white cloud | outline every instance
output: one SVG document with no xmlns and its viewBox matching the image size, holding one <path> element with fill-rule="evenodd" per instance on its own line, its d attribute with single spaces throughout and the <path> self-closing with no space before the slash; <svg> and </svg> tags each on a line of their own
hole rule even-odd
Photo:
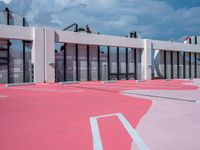
<svg viewBox="0 0 200 150">
<path fill-rule="evenodd" d="M 7 4 L 8 4 L 13 0 L 0 0 L 1 1 Z"/>
<path fill-rule="evenodd" d="M 114 18 L 109 21 L 105 24 L 105 26 L 116 27 L 117 28 L 121 28 L 126 27 L 126 26 L 131 24 L 132 23 L 137 23 L 138 22 L 137 17 L 132 16 L 128 15 L 124 15 L 122 16 L 117 17 L 119 18 Z"/>
</svg>

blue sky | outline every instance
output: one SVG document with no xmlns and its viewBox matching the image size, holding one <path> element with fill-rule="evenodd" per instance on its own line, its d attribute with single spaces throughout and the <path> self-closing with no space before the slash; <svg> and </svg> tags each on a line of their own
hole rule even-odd
<svg viewBox="0 0 200 150">
<path fill-rule="evenodd" d="M 83 26 L 89 24 L 92 29 L 103 34 L 121 35 L 123 36 L 127 35 L 131 31 L 136 31 L 144 38 L 150 38 L 155 39 L 166 40 L 181 41 L 184 36 L 195 35 L 200 35 L 200 0 L 0 0 L 0 9 L 3 9 L 3 7 L 8 6 L 12 10 L 24 16 L 28 19 L 32 26 L 45 26 L 54 28 L 58 29 L 62 29 L 71 24 L 75 22 Z"/>
</svg>

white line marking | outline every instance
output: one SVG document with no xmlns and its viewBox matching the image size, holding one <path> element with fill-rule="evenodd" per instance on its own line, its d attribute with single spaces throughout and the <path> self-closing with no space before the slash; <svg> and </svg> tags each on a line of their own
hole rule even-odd
<svg viewBox="0 0 200 150">
<path fill-rule="evenodd" d="M 124 114 L 118 113 L 117 115 L 120 120 L 127 131 L 137 145 L 140 150 L 149 150 L 149 149 L 142 139 L 141 138 L 136 131 L 126 119 L 123 115 Z"/>
<path fill-rule="evenodd" d="M 93 140 L 93 150 L 103 150 L 103 147 L 98 126 L 98 124 L 97 119 L 106 117 L 117 116 L 118 118 L 121 122 L 128 133 L 134 141 L 140 150 L 150 150 L 136 131 L 127 120 L 123 115 L 124 114 L 118 113 L 113 113 L 115 114 L 110 114 L 98 116 L 90 117 L 90 123 L 92 132 Z M 131 146 L 132 148 L 132 145 Z"/>
<path fill-rule="evenodd" d="M 113 87 L 114 86 L 103 86 L 99 85 L 95 86 L 91 85 L 93 86 L 82 86 L 82 85 L 79 87 L 85 88 L 83 87 L 88 88 L 102 89 L 102 88 L 106 90 L 107 89 L 117 89 L 130 88 L 128 89 L 132 88 L 137 89 L 135 88 L 142 89 L 147 87 L 154 88 L 161 88 L 159 87 L 163 88 L 162 87 L 174 89 L 181 89 L 184 87 L 175 86 L 171 85 L 173 86 L 164 85 L 166 86 L 159 85 L 161 86 L 154 85 L 156 86 L 150 85 L 140 85 L 134 84 L 136 85 L 127 85 L 129 86 L 125 85 L 117 85 Z"/>
<path fill-rule="evenodd" d="M 11 83 L 5 84 L 6 87 L 17 86 L 23 86 L 30 85 L 34 85 L 36 84 L 32 82 L 29 82 L 25 83 Z"/>
<path fill-rule="evenodd" d="M 91 117 L 90 120 L 91 127 L 92 131 L 93 141 L 93 150 L 103 150 L 102 142 L 101 139 L 99 131 L 98 124 L 96 117 Z"/>
<path fill-rule="evenodd" d="M 0 95 L 0 98 L 4 98 L 9 96 L 4 95 Z"/>
<path fill-rule="evenodd" d="M 71 84 L 76 84 L 81 82 L 79 81 L 66 81 L 64 82 L 59 82 L 60 85 Z"/>
<path fill-rule="evenodd" d="M 112 114 L 108 114 L 99 116 L 95 116 L 96 119 L 102 118 L 106 117 L 117 116 L 118 113 L 114 113 Z"/>
<path fill-rule="evenodd" d="M 10 87 L 10 89 L 22 90 L 29 91 L 33 91 L 48 92 L 73 92 L 71 93 L 75 92 L 74 93 L 78 92 L 82 92 L 85 90 L 64 90 L 60 89 L 56 90 L 52 89 L 38 88 L 22 88 L 16 87 L 18 88 Z"/>
<path fill-rule="evenodd" d="M 200 104 L 200 101 L 198 100 L 197 99 L 196 103 Z"/>
</svg>

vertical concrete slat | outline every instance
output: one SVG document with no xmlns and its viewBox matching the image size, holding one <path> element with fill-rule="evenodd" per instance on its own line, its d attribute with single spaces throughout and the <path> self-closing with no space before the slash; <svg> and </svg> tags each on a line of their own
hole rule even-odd
<svg viewBox="0 0 200 150">
<path fill-rule="evenodd" d="M 110 47 L 108 45 L 107 50 L 107 60 L 108 68 L 107 66 L 108 76 L 108 80 L 110 80 Z"/>
<path fill-rule="evenodd" d="M 189 78 L 192 78 L 192 64 L 191 59 L 192 55 L 190 51 L 189 54 Z"/>
<path fill-rule="evenodd" d="M 121 79 L 119 77 L 120 66 L 119 57 L 119 47 L 117 47 L 117 80 Z"/>
<path fill-rule="evenodd" d="M 164 56 L 163 54 L 164 58 L 163 57 L 164 60 L 164 79 L 167 79 L 167 53 L 165 49 L 164 51 Z"/>
<path fill-rule="evenodd" d="M 174 72 L 173 68 L 174 70 L 173 59 L 173 50 L 172 52 L 171 50 L 170 55 L 171 61 L 170 59 L 171 67 L 171 79 L 175 78 L 174 77 Z"/>
<path fill-rule="evenodd" d="M 197 53 L 197 78 L 200 78 L 200 62 L 199 64 L 200 58 L 200 53 Z"/>
<path fill-rule="evenodd" d="M 193 53 L 191 53 L 191 78 L 195 78 L 195 54 Z"/>
<path fill-rule="evenodd" d="M 127 47 L 125 51 L 125 55 L 126 59 L 125 57 L 126 63 L 126 80 L 130 79 L 129 78 L 128 74 L 129 76 L 129 68 L 128 64 L 129 66 L 128 61 L 128 49 Z"/>
<path fill-rule="evenodd" d="M 180 64 L 179 60 L 181 59 L 179 59 L 180 55 L 179 57 L 180 53 L 181 52 L 177 51 L 177 79 L 181 78 L 180 77 L 180 69 L 179 71 Z"/>
<path fill-rule="evenodd" d="M 63 54 L 63 67 L 64 65 L 63 71 L 64 81 L 68 80 L 67 79 L 66 77 L 68 76 L 66 75 L 67 73 L 66 69 L 67 71 L 67 61 L 66 56 L 67 58 L 66 54 L 67 50 L 67 45 L 65 42 L 64 44 L 63 47 L 64 45 Z"/>
<path fill-rule="evenodd" d="M 132 49 L 134 54 L 134 74 L 133 74 L 136 81 L 138 79 L 138 75 L 137 70 L 138 72 L 137 68 L 138 70 L 137 64 L 138 60 L 137 62 L 137 49 L 136 48 Z"/>
<path fill-rule="evenodd" d="M 194 53 L 194 60 L 195 58 L 194 62 L 195 60 L 194 65 L 194 75 L 196 79 L 197 77 L 197 53 Z"/>
<path fill-rule="evenodd" d="M 183 52 L 183 77 L 185 80 L 186 76 L 186 61 L 185 63 L 186 52 Z"/>
<path fill-rule="evenodd" d="M 98 46 L 97 55 L 97 59 L 98 73 L 98 81 L 102 80 L 101 79 L 101 72 L 100 59 L 100 52 L 101 54 L 100 50 L 100 46 Z"/>
<path fill-rule="evenodd" d="M 177 52 L 175 51 L 172 52 L 173 54 L 172 53 L 173 57 L 173 62 L 172 60 L 173 66 L 173 79 L 177 79 L 178 78 L 177 73 Z"/>
<path fill-rule="evenodd" d="M 90 81 L 91 79 L 91 73 L 90 60 L 90 48 L 88 44 L 87 46 L 86 56 L 87 66 L 87 81 Z"/>
<path fill-rule="evenodd" d="M 75 52 L 77 53 L 75 53 L 76 67 L 76 81 L 80 81 L 79 74 L 79 61 L 78 54 L 79 56 L 78 44 L 76 44 L 75 47 Z"/>
<path fill-rule="evenodd" d="M 141 72 L 142 70 L 141 75 L 141 79 L 144 80 L 151 80 L 151 79 L 152 69 L 151 71 L 152 64 L 151 59 L 152 61 L 151 56 L 152 58 L 151 52 L 152 54 L 152 48 L 151 41 L 146 39 L 144 39 L 144 49 L 142 50 L 141 63 L 142 63 L 141 68 L 142 66 Z"/>
<path fill-rule="evenodd" d="M 49 29 L 45 28 L 44 31 L 45 38 L 44 41 L 45 43 L 44 44 L 45 50 L 44 48 L 45 54 L 45 82 L 55 82 L 55 53 L 54 49 L 55 45 L 54 47 L 55 40 L 54 31 L 51 29 Z"/>
<path fill-rule="evenodd" d="M 44 29 L 42 28 L 33 28 L 33 38 L 32 55 L 32 62 L 34 65 L 34 82 L 36 83 L 43 82 L 45 81 L 45 77 L 44 70 L 45 68 L 44 61 L 45 63 L 44 59 L 45 55 L 44 50 L 45 49 L 44 42 Z"/>
<path fill-rule="evenodd" d="M 166 64 L 167 69 L 167 73 L 166 76 L 167 74 L 166 79 L 171 79 L 171 51 L 167 50 L 166 51 L 166 60 L 167 66 Z"/>
</svg>

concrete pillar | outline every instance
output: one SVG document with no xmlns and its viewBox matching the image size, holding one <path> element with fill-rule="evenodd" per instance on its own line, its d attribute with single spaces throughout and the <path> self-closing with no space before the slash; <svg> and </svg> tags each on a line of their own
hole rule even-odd
<svg viewBox="0 0 200 150">
<path fill-rule="evenodd" d="M 44 62 L 44 48 L 45 50 L 44 41 L 44 29 L 42 28 L 33 28 L 33 37 L 32 54 L 32 62 L 34 65 L 34 82 L 36 83 L 43 82 L 45 81 L 44 74 L 44 67 L 45 69 Z"/>
<path fill-rule="evenodd" d="M 144 80 L 151 80 L 152 76 L 151 77 L 152 71 L 152 44 L 150 40 L 145 39 L 143 40 L 144 42 L 144 49 L 142 51 L 142 55 L 141 58 L 142 56 L 141 64 L 142 62 L 141 68 L 142 66 L 141 71 L 141 79 Z"/>
<path fill-rule="evenodd" d="M 55 53 L 54 48 L 55 38 L 54 31 L 51 29 L 45 28 L 45 82 L 55 82 Z"/>
</svg>

